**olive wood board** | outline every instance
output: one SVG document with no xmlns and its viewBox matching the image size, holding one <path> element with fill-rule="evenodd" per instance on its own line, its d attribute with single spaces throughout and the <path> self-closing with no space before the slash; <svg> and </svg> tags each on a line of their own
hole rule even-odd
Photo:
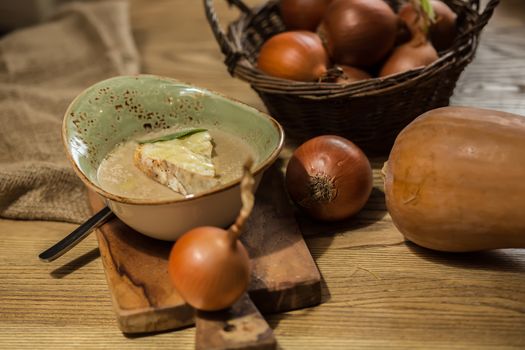
<svg viewBox="0 0 525 350">
<path fill-rule="evenodd" d="M 277 348 L 277 343 L 272 330 L 250 299 L 248 295 L 244 294 L 236 303 L 226 310 L 218 312 L 208 312 L 198 311 L 196 315 L 196 337 L 195 344 L 196 350 L 215 350 L 238 349 L 263 350 L 272 350 Z"/>
<path fill-rule="evenodd" d="M 264 175 L 256 195 L 256 202 L 241 238 L 249 253 L 252 263 L 252 273 L 248 296 L 262 313 L 273 313 L 312 306 L 321 303 L 321 275 L 303 239 L 284 189 L 282 172 L 274 165 Z M 169 281 L 167 267 L 169 253 L 173 243 L 152 239 L 136 232 L 117 219 L 113 219 L 97 229 L 97 237 L 101 256 L 119 327 L 125 333 L 155 332 L 186 327 L 194 324 L 195 320 L 194 310 L 184 302 Z M 90 191 L 89 198 L 92 209 L 96 212 L 102 208 L 104 203 L 96 193 Z"/>
</svg>

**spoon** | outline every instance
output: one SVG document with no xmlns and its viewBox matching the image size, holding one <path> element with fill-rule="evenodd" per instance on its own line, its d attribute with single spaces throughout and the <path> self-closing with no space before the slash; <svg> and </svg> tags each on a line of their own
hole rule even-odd
<svg viewBox="0 0 525 350">
<path fill-rule="evenodd" d="M 82 224 L 76 229 L 64 238 L 54 245 L 43 252 L 39 256 L 40 260 L 47 262 L 53 261 L 68 251 L 89 235 L 93 231 L 110 219 L 114 217 L 114 214 L 109 207 L 106 206 Z"/>
</svg>

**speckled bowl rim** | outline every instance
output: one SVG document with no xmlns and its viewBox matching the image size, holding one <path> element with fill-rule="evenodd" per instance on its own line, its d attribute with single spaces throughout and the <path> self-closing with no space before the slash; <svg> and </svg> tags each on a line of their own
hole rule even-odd
<svg viewBox="0 0 525 350">
<path fill-rule="evenodd" d="M 70 110 L 75 103 L 81 98 L 95 85 L 117 79 L 128 78 L 136 78 L 149 77 L 172 82 L 190 88 L 194 88 L 225 99 L 229 101 L 249 109 L 268 119 L 279 134 L 279 141 L 277 146 L 267 158 L 253 171 L 253 175 L 256 176 L 271 166 L 277 159 L 284 145 L 285 134 L 281 125 L 273 118 L 269 115 L 245 103 L 210 89 L 199 87 L 173 78 L 150 74 L 138 74 L 136 75 L 122 75 L 109 78 L 98 82 L 86 88 L 74 98 L 68 106 L 64 115 L 62 126 L 62 139 L 66 152 L 67 157 L 72 164 L 74 170 L 77 175 L 88 188 L 94 191 L 107 199 L 122 203 L 136 205 L 163 205 L 181 203 L 196 200 L 222 192 L 232 188 L 240 184 L 240 179 L 225 184 L 219 187 L 192 196 L 176 199 L 162 200 L 130 198 L 113 194 L 104 190 L 100 187 L 92 182 L 82 171 L 74 160 L 68 146 L 66 126 Z"/>
</svg>

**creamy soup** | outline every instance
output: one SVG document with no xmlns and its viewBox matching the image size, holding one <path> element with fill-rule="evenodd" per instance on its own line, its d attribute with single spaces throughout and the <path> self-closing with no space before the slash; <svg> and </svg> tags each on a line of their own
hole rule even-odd
<svg viewBox="0 0 525 350">
<path fill-rule="evenodd" d="M 183 198 L 184 196 L 174 191 L 168 187 L 155 181 L 135 166 L 134 161 L 134 153 L 138 144 L 137 140 L 129 140 L 118 145 L 107 155 L 98 168 L 97 177 L 100 187 L 110 193 L 128 198 L 143 199 L 157 199 L 161 200 Z M 236 136 L 221 130 L 209 128 L 208 131 L 212 137 L 213 147 L 212 159 L 219 185 L 234 181 L 242 176 L 242 167 L 247 158 L 252 157 L 256 162 L 254 150 L 243 140 Z M 175 132 L 172 130 L 159 132 L 153 132 L 147 135 L 147 138 L 160 136 Z"/>
</svg>

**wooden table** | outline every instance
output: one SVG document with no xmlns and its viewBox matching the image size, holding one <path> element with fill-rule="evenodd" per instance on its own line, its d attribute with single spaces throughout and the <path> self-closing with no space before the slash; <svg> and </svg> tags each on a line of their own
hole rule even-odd
<svg viewBox="0 0 525 350">
<path fill-rule="evenodd" d="M 394 227 L 385 209 L 383 195 L 378 181 L 370 202 L 358 218 L 335 225 L 317 225 L 301 217 L 300 221 L 310 249 L 324 278 L 323 304 L 317 307 L 267 317 L 283 349 L 323 348 L 477 348 L 525 348 L 525 250 L 502 250 L 471 254 L 445 254 L 428 251 L 406 243 Z M 62 223 L 0 220 L 0 349 L 30 348 L 35 349 L 108 348 L 112 349 L 193 348 L 194 328 L 140 337 L 125 337 L 117 327 L 95 238 L 91 237 L 59 260 L 49 264 L 38 262 L 37 254 L 72 230 L 76 225 Z M 173 0 L 132 0 L 131 15 L 136 40 L 143 59 L 143 71 L 173 77 L 222 92 L 262 109 L 263 105 L 254 92 L 244 83 L 228 76 L 219 51 L 204 17 L 201 1 Z M 476 59 L 463 74 L 452 103 L 493 108 L 525 114 L 525 4 L 520 0 L 503 0 L 483 35 Z M 226 21 L 238 15 L 216 0 L 222 20 Z"/>
</svg>

